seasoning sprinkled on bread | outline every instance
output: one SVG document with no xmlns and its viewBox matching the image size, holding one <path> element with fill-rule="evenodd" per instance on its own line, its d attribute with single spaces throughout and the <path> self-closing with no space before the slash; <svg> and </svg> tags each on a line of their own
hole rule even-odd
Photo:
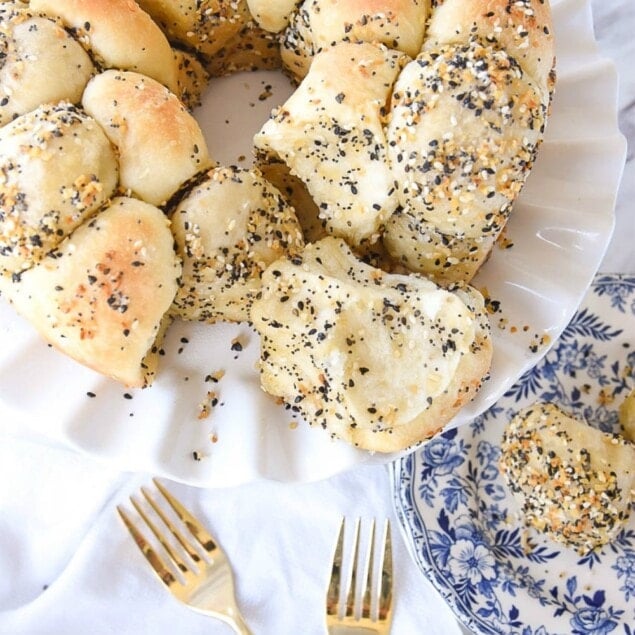
<svg viewBox="0 0 635 635">
<path fill-rule="evenodd" d="M 635 459 L 635 445 L 619 436 L 602 432 L 568 415 L 552 404 L 536 404 L 519 412 L 508 425 L 503 435 L 500 467 L 508 486 L 519 503 L 521 513 L 527 525 L 584 554 L 611 541 L 620 532 L 629 516 L 632 494 L 635 487 L 635 472 L 632 467 Z"/>
</svg>

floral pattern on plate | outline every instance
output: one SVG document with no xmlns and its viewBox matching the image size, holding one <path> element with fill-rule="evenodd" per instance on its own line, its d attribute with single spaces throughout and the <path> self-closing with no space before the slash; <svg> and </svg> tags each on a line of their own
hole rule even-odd
<svg viewBox="0 0 635 635">
<path fill-rule="evenodd" d="M 578 311 L 543 360 L 523 377 L 491 408 L 468 425 L 448 431 L 427 443 L 414 453 L 392 464 L 395 507 L 413 558 L 469 629 L 476 633 L 510 635 L 549 635 L 557 633 L 577 635 L 635 634 L 635 513 L 614 543 L 583 556 L 535 532 L 527 530 L 514 513 L 515 507 L 497 466 L 503 429 L 518 409 L 538 401 L 548 401 L 606 431 L 619 431 L 617 408 L 635 382 L 635 275 L 597 275 Z"/>
</svg>

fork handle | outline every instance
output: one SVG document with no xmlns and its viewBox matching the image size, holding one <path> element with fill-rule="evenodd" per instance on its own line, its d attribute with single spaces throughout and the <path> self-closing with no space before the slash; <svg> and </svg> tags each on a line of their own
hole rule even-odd
<svg viewBox="0 0 635 635">
<path fill-rule="evenodd" d="M 328 627 L 328 635 L 378 635 L 381 631 L 371 628 L 360 626 L 332 625 Z"/>
<path fill-rule="evenodd" d="M 232 611 L 227 613 L 218 615 L 218 618 L 225 622 L 238 635 L 253 635 L 241 615 L 236 611 Z"/>
</svg>

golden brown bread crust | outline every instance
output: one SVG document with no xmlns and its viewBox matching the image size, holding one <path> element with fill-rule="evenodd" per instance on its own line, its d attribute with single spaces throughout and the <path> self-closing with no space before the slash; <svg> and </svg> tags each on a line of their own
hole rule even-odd
<svg viewBox="0 0 635 635">
<path fill-rule="evenodd" d="M 429 0 L 339 0 L 335 3 L 323 0 L 305 0 L 291 16 L 289 27 L 285 30 L 281 43 L 281 53 L 284 66 L 297 79 L 303 78 L 307 73 L 314 55 L 340 42 L 365 42 L 383 44 L 389 48 L 401 51 L 412 57 L 417 55 L 423 43 L 426 21 L 429 15 Z"/>
<path fill-rule="evenodd" d="M 64 102 L 54 105 L 45 105 L 19 117 L 0 129 L 0 276 L 19 272 L 33 265 L 107 201 L 117 186 L 118 168 L 116 155 L 103 131 L 97 122 L 73 105 Z"/>
<path fill-rule="evenodd" d="M 177 91 L 176 70 L 171 48 L 166 38 L 152 19 L 132 0 L 31 0 L 30 6 L 33 10 L 57 17 L 72 31 L 77 39 L 85 45 L 102 68 L 114 68 L 139 72 L 155 79 L 174 91 Z"/>
<path fill-rule="evenodd" d="M 473 397 L 490 367 L 492 348 L 481 296 L 474 289 L 459 296 L 443 290 L 424 278 L 384 273 L 359 261 L 341 239 L 327 238 L 307 246 L 300 257 L 277 260 L 264 272 L 262 296 L 254 302 L 251 312 L 252 324 L 261 337 L 261 382 L 266 391 L 281 398 L 312 425 L 321 426 L 335 436 L 364 449 L 383 452 L 400 451 L 435 434 Z"/>
<path fill-rule="evenodd" d="M 16 4 L 0 4 L 0 49 L 3 53 L 0 75 L 0 126 L 7 124 L 15 117 L 26 113 L 45 103 L 53 103 L 64 100 L 76 104 L 80 102 L 84 87 L 95 70 L 88 55 L 77 41 L 65 31 L 61 23 L 56 19 L 35 15 Z"/>
<path fill-rule="evenodd" d="M 9 282 L 5 280 L 3 293 L 23 316 L 27 318 L 47 341 L 77 361 L 128 386 L 141 387 L 152 381 L 154 369 L 146 366 L 146 357 L 151 350 L 162 327 L 164 318 L 177 290 L 177 281 L 181 268 L 173 248 L 173 238 L 166 218 L 159 209 L 136 199 L 121 197 L 114 199 L 111 205 L 91 220 L 84 223 L 56 249 L 35 266 Z"/>
<path fill-rule="evenodd" d="M 99 122 L 118 152 L 120 167 L 120 184 L 144 200 L 155 205 L 162 205 L 189 179 L 199 172 L 209 167 L 211 162 L 204 137 L 197 122 L 173 93 L 154 80 L 138 73 L 109 70 L 98 75 L 91 80 L 85 90 L 82 103 L 86 111 Z"/>
<path fill-rule="evenodd" d="M 620 405 L 618 412 L 619 421 L 622 428 L 624 437 L 630 441 L 635 443 L 635 389 L 632 389 L 631 391 Z"/>
</svg>

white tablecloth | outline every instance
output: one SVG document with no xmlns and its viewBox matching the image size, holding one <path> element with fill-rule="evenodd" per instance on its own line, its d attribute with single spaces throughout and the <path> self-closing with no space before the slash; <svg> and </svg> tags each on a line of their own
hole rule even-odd
<svg viewBox="0 0 635 635">
<path fill-rule="evenodd" d="M 0 634 L 106 634 L 230 633 L 225 625 L 182 608 L 158 584 L 115 515 L 115 504 L 125 503 L 129 494 L 150 482 L 150 475 L 121 473 L 108 466 L 34 436 L 9 421 L 0 421 Z M 324 632 L 323 608 L 331 555 L 341 515 L 394 519 L 388 473 L 384 467 L 365 467 L 318 483 L 293 485 L 259 483 L 226 490 L 200 490 L 173 483 L 168 486 L 204 521 L 223 545 L 235 568 L 238 601 L 253 631 L 259 635 L 316 634 Z M 635 213 L 635 164 L 632 145 L 635 140 L 635 74 L 631 65 L 635 55 L 635 3 L 631 0 L 593 0 L 597 40 L 604 53 L 615 60 L 621 75 L 620 126 L 631 145 L 616 209 L 616 233 L 600 270 L 608 272 L 635 272 Z M 412 563 L 394 522 L 395 577 L 394 634 L 452 635 L 462 631 L 449 609 Z"/>
</svg>

